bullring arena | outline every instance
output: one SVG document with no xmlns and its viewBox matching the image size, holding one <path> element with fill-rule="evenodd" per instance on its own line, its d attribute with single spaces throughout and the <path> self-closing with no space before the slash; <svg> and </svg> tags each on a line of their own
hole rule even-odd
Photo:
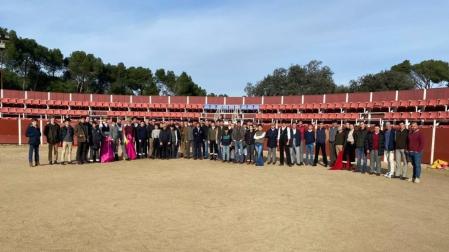
<svg viewBox="0 0 449 252">
<path fill-rule="evenodd" d="M 0 251 L 157 251 L 427 251 L 447 251 L 449 247 L 449 194 L 448 171 L 430 169 L 428 164 L 437 159 L 449 160 L 448 150 L 445 146 L 449 135 L 447 126 L 449 89 L 422 90 L 284 97 L 146 97 L 28 92 L 5 90 L 1 91 L 0 148 Z M 44 136 L 41 151 L 41 166 L 28 168 L 25 130 L 32 118 L 37 118 L 40 125 L 45 125 L 49 116 L 79 118 L 87 115 L 94 117 L 126 117 L 153 118 L 157 120 L 240 119 L 268 124 L 277 120 L 303 121 L 307 123 L 339 121 L 365 121 L 372 125 L 386 121 L 419 121 L 427 140 L 423 160 L 423 182 L 419 184 L 347 171 L 331 171 L 321 166 L 284 167 L 269 165 L 259 168 L 207 160 L 154 160 L 144 159 L 78 166 L 74 165 L 46 165 L 47 150 Z"/>
</svg>

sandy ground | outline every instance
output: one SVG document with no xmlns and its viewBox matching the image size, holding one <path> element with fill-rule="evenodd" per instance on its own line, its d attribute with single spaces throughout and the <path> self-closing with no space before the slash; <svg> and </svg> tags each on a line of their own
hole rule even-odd
<svg viewBox="0 0 449 252">
<path fill-rule="evenodd" d="M 266 166 L 261 170 L 253 166 L 226 164 L 210 161 L 176 160 L 164 161 L 142 160 L 78 166 L 46 165 L 30 169 L 26 159 L 27 147 L 0 146 L 0 251 L 7 251 L 248 251 L 449 251 L 449 172 L 425 170 L 421 184 L 343 171 L 329 171 L 321 167 L 292 167 Z M 41 162 L 46 164 L 46 148 L 41 148 Z"/>
</svg>

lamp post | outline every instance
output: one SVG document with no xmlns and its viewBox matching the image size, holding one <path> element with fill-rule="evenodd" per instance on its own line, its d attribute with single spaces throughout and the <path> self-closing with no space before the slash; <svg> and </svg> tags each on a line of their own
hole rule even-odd
<svg viewBox="0 0 449 252">
<path fill-rule="evenodd" d="M 6 48 L 6 43 L 9 39 L 9 35 L 5 34 L 0 34 L 0 87 L 1 85 L 0 89 L 3 89 L 3 74 L 4 76 L 3 68 L 4 52 Z"/>
</svg>

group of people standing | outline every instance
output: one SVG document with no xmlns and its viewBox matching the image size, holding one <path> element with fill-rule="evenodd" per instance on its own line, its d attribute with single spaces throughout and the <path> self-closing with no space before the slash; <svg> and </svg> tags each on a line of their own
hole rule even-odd
<svg viewBox="0 0 449 252">
<path fill-rule="evenodd" d="M 385 155 L 389 171 L 384 175 L 389 178 L 396 177 L 404 179 L 407 177 L 407 163 L 411 162 L 413 169 L 413 177 L 409 180 L 416 183 L 420 182 L 422 152 L 424 147 L 424 138 L 415 121 L 409 131 L 402 121 L 396 130 L 390 122 L 385 123 L 385 129 L 381 130 L 378 124 L 370 131 L 363 121 L 356 126 L 350 123 L 339 125 L 335 122 L 328 128 L 322 123 L 315 125 L 306 125 L 301 122 L 291 124 L 285 121 L 278 125 L 273 123 L 266 132 L 261 125 L 256 125 L 251 122 L 202 121 L 157 123 L 153 120 L 140 120 L 136 118 L 124 120 L 92 120 L 87 117 L 81 119 L 73 128 L 69 119 L 65 119 L 62 128 L 53 117 L 43 130 L 48 144 L 48 156 L 49 164 L 63 164 L 72 163 L 71 154 L 73 141 L 77 139 L 76 163 L 81 164 L 93 162 L 105 163 L 121 159 L 128 160 L 139 158 L 165 159 L 184 158 L 219 160 L 226 162 L 254 164 L 261 167 L 265 163 L 274 165 L 277 161 L 277 151 L 279 151 L 279 164 L 291 166 L 295 165 L 317 165 L 321 153 L 323 165 L 335 168 L 339 166 L 350 170 L 377 175 L 381 175 L 381 159 Z M 30 166 L 39 165 L 39 148 L 41 133 L 34 119 L 25 133 L 29 139 L 29 158 Z M 62 144 L 62 156 L 58 160 L 58 148 Z M 263 150 L 266 141 L 267 157 L 263 158 Z M 331 150 L 328 162 L 327 149 Z M 371 162 L 368 167 L 368 157 Z"/>
</svg>

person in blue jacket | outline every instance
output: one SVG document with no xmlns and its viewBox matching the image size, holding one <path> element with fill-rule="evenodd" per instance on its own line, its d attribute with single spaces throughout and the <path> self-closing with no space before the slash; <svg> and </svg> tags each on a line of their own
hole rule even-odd
<svg viewBox="0 0 449 252">
<path fill-rule="evenodd" d="M 304 133 L 304 137 L 306 148 L 306 153 L 305 164 L 308 165 L 313 165 L 313 152 L 315 141 L 315 133 L 313 130 L 313 126 L 311 125 L 309 125 L 307 130 Z"/>
<path fill-rule="evenodd" d="M 41 133 L 40 129 L 37 125 L 37 121 L 36 119 L 32 119 L 31 123 L 27 129 L 26 133 L 26 137 L 28 137 L 29 151 L 28 160 L 29 158 L 29 166 L 32 167 L 34 166 L 33 163 L 33 154 L 34 152 L 34 156 L 35 166 L 39 166 L 39 149 Z"/>
<path fill-rule="evenodd" d="M 278 140 L 277 142 L 278 134 L 278 130 L 275 123 L 272 123 L 270 129 L 269 128 L 265 135 L 265 138 L 267 138 L 267 145 L 268 149 L 267 164 L 273 164 L 273 166 L 276 162 L 276 154 L 277 146 Z"/>
</svg>

